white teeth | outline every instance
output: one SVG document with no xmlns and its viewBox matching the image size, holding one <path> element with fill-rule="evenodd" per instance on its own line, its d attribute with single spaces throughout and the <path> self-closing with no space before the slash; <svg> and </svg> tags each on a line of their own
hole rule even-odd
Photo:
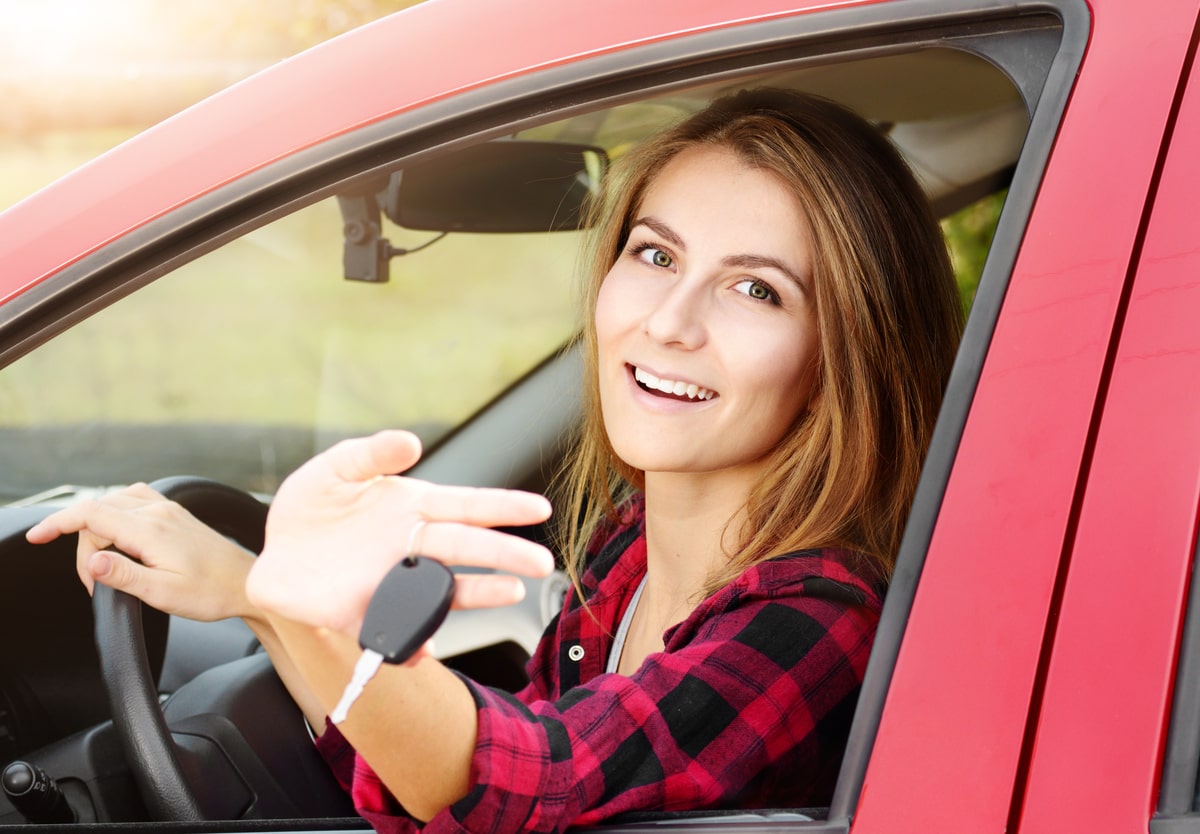
<svg viewBox="0 0 1200 834">
<path fill-rule="evenodd" d="M 635 379 L 648 388 L 677 396 L 686 396 L 690 399 L 711 400 L 715 393 L 692 383 L 659 378 L 650 373 L 635 367 L 634 372 Z"/>
</svg>

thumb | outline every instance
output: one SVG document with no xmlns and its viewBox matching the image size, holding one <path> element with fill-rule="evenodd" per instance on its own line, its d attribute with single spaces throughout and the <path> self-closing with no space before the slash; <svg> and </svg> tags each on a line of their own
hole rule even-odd
<svg viewBox="0 0 1200 834">
<path fill-rule="evenodd" d="M 401 430 L 386 430 L 371 436 L 343 441 L 330 448 L 326 453 L 329 464 L 338 477 L 347 482 L 367 481 L 375 477 L 397 474 L 411 468 L 420 458 L 422 452 L 420 441 L 415 434 Z"/>
<path fill-rule="evenodd" d="M 139 566 L 129 559 L 109 551 L 100 550 L 93 553 L 89 558 L 87 564 L 88 572 L 93 580 L 118 590 L 127 591 L 136 584 Z"/>
</svg>

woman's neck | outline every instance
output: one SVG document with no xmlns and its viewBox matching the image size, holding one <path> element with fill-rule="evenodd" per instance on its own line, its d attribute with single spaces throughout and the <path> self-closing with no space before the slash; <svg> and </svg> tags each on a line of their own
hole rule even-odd
<svg viewBox="0 0 1200 834">
<path fill-rule="evenodd" d="M 733 546 L 730 536 L 736 533 L 739 519 L 733 517 L 743 510 L 751 482 L 744 473 L 724 472 L 704 474 L 647 473 L 645 483 L 645 516 L 647 547 L 646 583 L 631 621 L 617 671 L 632 675 L 649 653 L 663 650 L 663 632 L 687 617 L 701 600 L 703 589 L 711 575 L 725 563 Z"/>
<path fill-rule="evenodd" d="M 689 612 L 700 599 L 701 592 L 708 579 L 723 566 L 735 546 L 739 519 L 749 492 L 752 474 L 742 470 L 713 473 L 646 473 L 645 490 L 645 508 L 648 576 L 647 591 L 662 604 Z"/>
</svg>

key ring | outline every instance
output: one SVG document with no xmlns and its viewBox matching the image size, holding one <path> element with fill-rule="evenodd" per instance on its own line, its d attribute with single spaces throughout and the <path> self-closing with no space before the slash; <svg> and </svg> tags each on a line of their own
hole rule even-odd
<svg viewBox="0 0 1200 834">
<path fill-rule="evenodd" d="M 424 519 L 419 519 L 410 532 L 406 554 L 406 557 L 410 558 L 420 554 L 416 546 L 418 536 L 428 522 Z"/>
</svg>

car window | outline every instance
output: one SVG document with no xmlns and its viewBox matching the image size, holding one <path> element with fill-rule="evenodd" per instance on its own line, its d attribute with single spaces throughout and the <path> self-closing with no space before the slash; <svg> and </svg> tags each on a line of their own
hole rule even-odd
<svg viewBox="0 0 1200 834">
<path fill-rule="evenodd" d="M 575 328 L 574 267 L 581 234 L 573 231 L 515 234 L 413 232 L 380 217 L 388 246 L 408 253 L 389 259 L 389 282 L 346 281 L 343 266 L 344 215 L 336 197 L 328 197 L 238 238 L 153 282 L 0 371 L 0 452 L 8 463 L 0 478 L 0 501 L 66 498 L 82 487 L 105 487 L 181 473 L 207 476 L 254 492 L 271 493 L 298 464 L 342 438 L 398 426 L 417 432 L 428 449 L 561 347 Z M 643 137 L 701 107 L 721 86 L 706 85 L 525 128 L 519 138 L 561 143 L 582 139 L 616 157 Z M 984 91 L 970 118 L 999 118 L 1008 144 L 1018 141 L 1025 118 L 1016 90 L 981 60 L 943 49 L 913 68 L 911 55 L 870 60 L 873 72 L 941 72 L 951 67 L 982 79 Z M 970 300 L 1000 203 L 993 198 L 946 221 L 966 302 Z M 954 185 L 940 181 L 936 161 L 914 157 L 913 164 L 944 197 L 954 198 Z M 812 86 L 829 85 L 828 73 L 810 73 Z M 901 105 L 881 108 L 880 120 L 901 113 Z M 794 78 L 773 76 L 754 83 L 794 83 Z"/>
<path fill-rule="evenodd" d="M 339 439 L 398 425 L 418 433 L 427 448 L 438 443 L 563 345 L 575 328 L 574 269 L 580 231 L 510 234 L 412 231 L 381 217 L 383 240 L 402 254 L 389 259 L 390 280 L 374 283 L 344 279 L 344 209 L 334 195 L 262 226 L 169 273 L 0 370 L 0 452 L 8 463 L 0 477 L 0 501 L 59 500 L 88 489 L 189 472 L 267 495 L 301 462 Z M 938 49 L 915 55 L 887 55 L 851 63 L 838 74 L 824 67 L 743 79 L 740 84 L 800 85 L 830 94 L 852 76 L 851 103 L 875 110 L 875 118 L 909 155 L 942 212 L 965 300 L 969 305 L 1002 199 L 995 195 L 963 209 L 964 198 L 1003 184 L 1002 165 L 958 165 L 974 179 L 969 190 L 947 173 L 927 137 L 940 128 L 954 140 L 957 121 L 988 131 L 999 160 L 1016 153 L 1027 119 L 1019 96 L 1008 80 L 983 60 L 956 50 Z M 709 83 L 529 126 L 505 138 L 559 143 L 584 141 L 616 158 L 644 137 L 696 110 L 730 85 Z M 903 99 L 889 100 L 865 89 L 863 79 L 901 74 L 917 81 L 950 73 L 975 79 L 971 97 L 960 97 L 935 119 Z"/>
</svg>

